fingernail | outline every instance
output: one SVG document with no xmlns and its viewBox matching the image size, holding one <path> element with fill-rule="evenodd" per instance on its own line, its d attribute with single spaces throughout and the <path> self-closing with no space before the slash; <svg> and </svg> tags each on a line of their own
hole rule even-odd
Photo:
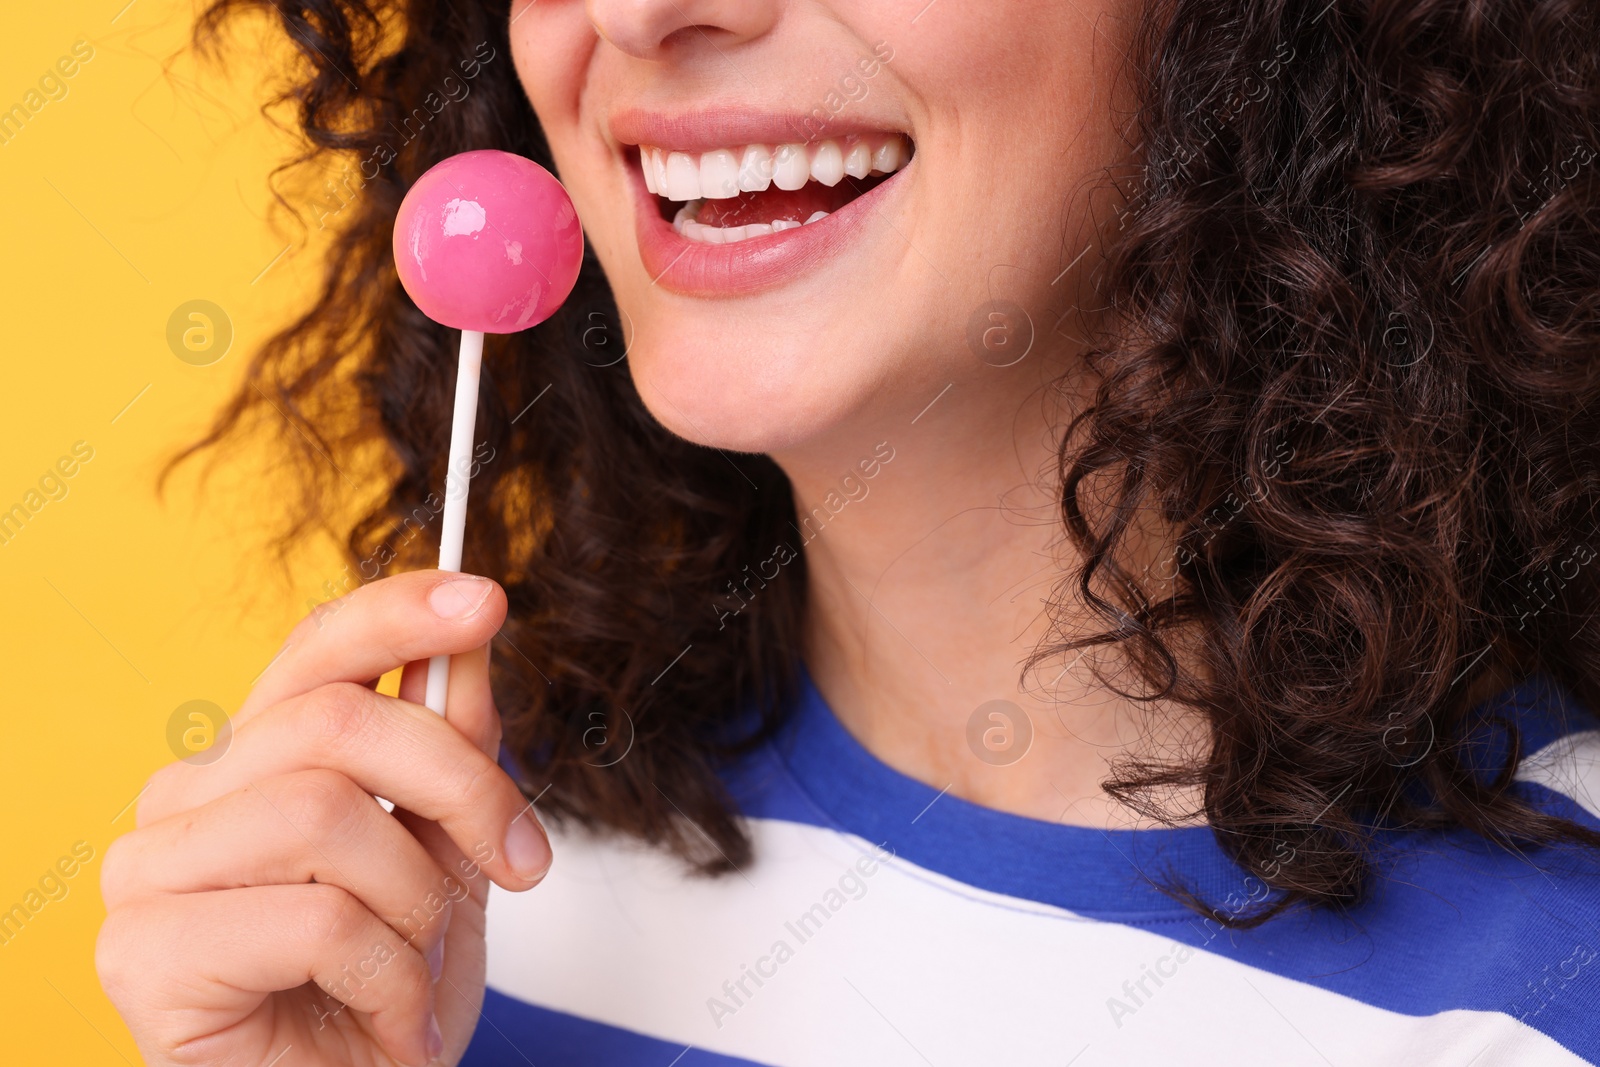
<svg viewBox="0 0 1600 1067">
<path fill-rule="evenodd" d="M 487 579 L 479 577 L 465 577 L 439 583 L 429 592 L 429 605 L 440 618 L 456 619 L 468 616 L 477 611 L 487 599 L 493 587 Z"/>
<path fill-rule="evenodd" d="M 443 959 L 445 943 L 442 937 L 425 955 L 432 980 L 437 983 L 442 974 Z"/>
<path fill-rule="evenodd" d="M 453 902 L 447 901 L 439 916 L 438 939 L 434 947 L 425 954 L 425 958 L 428 964 L 431 976 L 434 982 L 438 981 L 442 973 L 445 939 L 453 912 Z"/>
<path fill-rule="evenodd" d="M 426 1047 L 430 1062 L 437 1059 L 442 1053 L 444 1046 L 442 1034 L 436 1015 L 430 1014 L 426 1039 Z"/>
<path fill-rule="evenodd" d="M 505 847 L 507 861 L 518 875 L 530 881 L 539 881 L 550 867 L 551 857 L 544 835 L 536 824 L 536 818 L 530 805 L 513 820 L 507 832 Z"/>
</svg>

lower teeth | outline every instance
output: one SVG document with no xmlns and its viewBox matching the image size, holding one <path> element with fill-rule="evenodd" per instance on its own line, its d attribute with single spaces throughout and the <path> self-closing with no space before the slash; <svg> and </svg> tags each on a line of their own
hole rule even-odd
<svg viewBox="0 0 1600 1067">
<path fill-rule="evenodd" d="M 816 222 L 830 214 L 821 210 L 814 212 L 804 223 L 786 219 L 778 219 L 769 224 L 761 223 L 735 227 L 716 227 L 699 223 L 695 217 L 698 213 L 701 201 L 691 201 L 683 205 L 676 214 L 672 223 L 674 230 L 691 241 L 715 244 L 729 244 L 798 227 Z"/>
</svg>

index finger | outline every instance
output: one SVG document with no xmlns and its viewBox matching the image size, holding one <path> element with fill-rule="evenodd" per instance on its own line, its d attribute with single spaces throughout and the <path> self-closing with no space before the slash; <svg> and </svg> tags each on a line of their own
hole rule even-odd
<svg viewBox="0 0 1600 1067">
<path fill-rule="evenodd" d="M 504 591 L 492 580 L 473 575 L 432 570 L 403 573 L 366 585 L 321 607 L 297 624 L 234 717 L 239 726 L 262 709 L 336 682 L 364 684 L 406 664 L 438 655 L 463 653 L 485 644 L 498 630 L 508 609 Z"/>
</svg>

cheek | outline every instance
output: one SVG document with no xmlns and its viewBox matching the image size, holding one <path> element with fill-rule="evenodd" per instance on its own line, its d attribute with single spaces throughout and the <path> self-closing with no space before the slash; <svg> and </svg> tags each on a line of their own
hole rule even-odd
<svg viewBox="0 0 1600 1067">
<path fill-rule="evenodd" d="M 513 7 L 510 40 L 515 72 L 557 157 L 575 135 L 585 86 L 585 74 L 598 39 L 579 4 L 553 4 L 519 0 Z"/>
<path fill-rule="evenodd" d="M 615 66 L 595 61 L 599 40 L 579 3 L 554 4 L 546 3 L 519 3 L 514 7 L 510 41 L 513 65 L 523 90 L 535 112 L 557 174 L 575 203 L 590 246 L 609 274 L 633 240 L 633 217 L 620 171 L 607 148 L 604 133 L 605 109 L 623 87 L 614 85 Z"/>
<path fill-rule="evenodd" d="M 918 149 L 929 165 L 918 177 L 928 204 L 944 206 L 923 216 L 938 221 L 942 271 L 960 292 L 961 316 L 989 299 L 1006 299 L 1028 310 L 1041 332 L 1057 319 L 1051 309 L 1094 304 L 1080 288 L 1097 257 L 1088 252 L 1099 243 L 1091 212 L 1091 191 L 1131 152 L 1117 129 L 1118 115 L 1132 115 L 1131 78 L 1123 71 L 1139 9 L 1123 2 L 1068 4 L 1030 0 L 1004 0 L 974 9 L 937 5 L 918 21 L 915 34 L 900 34 L 885 72 L 927 104 L 926 129 Z M 1075 259 L 1084 269 L 1062 276 Z"/>
</svg>

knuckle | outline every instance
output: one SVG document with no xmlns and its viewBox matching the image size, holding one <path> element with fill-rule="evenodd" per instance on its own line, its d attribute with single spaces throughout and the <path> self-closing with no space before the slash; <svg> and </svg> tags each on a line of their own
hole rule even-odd
<svg viewBox="0 0 1600 1067">
<path fill-rule="evenodd" d="M 195 1041 L 189 1041 L 164 1049 L 162 1056 L 163 1063 L 181 1067 L 231 1067 L 237 1060 L 218 1060 L 215 1040 L 202 1039 Z"/>
<path fill-rule="evenodd" d="M 462 811 L 481 812 L 490 810 L 497 804 L 507 804 L 520 795 L 504 772 L 494 762 L 474 748 L 471 753 L 458 762 L 448 780 L 453 783 L 451 791 Z"/>
<path fill-rule="evenodd" d="M 151 774 L 134 804 L 134 816 L 135 826 L 144 826 L 169 814 L 174 805 L 174 798 L 181 795 L 181 783 L 195 770 L 192 766 L 181 761 L 175 761 L 159 768 Z"/>
<path fill-rule="evenodd" d="M 346 776 L 336 771 L 319 768 L 294 774 L 282 782 L 275 803 L 289 822 L 313 841 L 324 840 L 333 837 L 359 821 L 363 805 L 370 802 L 368 795 Z"/>
<path fill-rule="evenodd" d="M 376 711 L 371 692 L 359 684 L 348 682 L 334 682 L 322 686 L 312 692 L 306 702 L 306 711 L 309 717 L 308 734 L 321 747 L 342 747 L 366 732 Z"/>
<path fill-rule="evenodd" d="M 311 944 L 344 944 L 356 937 L 365 927 L 366 911 L 356 898 L 342 888 L 324 883 L 310 883 L 304 887 L 305 900 L 296 912 L 301 934 L 305 942 Z"/>
<path fill-rule="evenodd" d="M 129 840 L 130 835 L 124 835 L 113 840 L 107 848 L 101 860 L 100 883 L 103 902 L 108 911 L 114 910 L 127 899 L 136 880 L 134 873 L 136 848 Z"/>
<path fill-rule="evenodd" d="M 390 637 L 383 640 L 383 648 L 389 662 L 403 665 L 413 659 L 418 658 L 416 650 L 405 646 L 404 642 L 399 642 Z"/>
<path fill-rule="evenodd" d="M 414 946 L 400 945 L 397 951 L 395 974 L 399 998 L 406 1002 L 421 1003 L 427 1000 L 431 993 L 433 982 L 424 956 Z"/>
<path fill-rule="evenodd" d="M 137 959 L 138 932 L 145 925 L 140 916 L 138 907 L 134 906 L 108 912 L 97 934 L 94 953 L 95 970 L 103 988 L 114 1002 L 125 1003 L 130 992 L 138 988 L 137 976 L 150 970 Z"/>
</svg>

